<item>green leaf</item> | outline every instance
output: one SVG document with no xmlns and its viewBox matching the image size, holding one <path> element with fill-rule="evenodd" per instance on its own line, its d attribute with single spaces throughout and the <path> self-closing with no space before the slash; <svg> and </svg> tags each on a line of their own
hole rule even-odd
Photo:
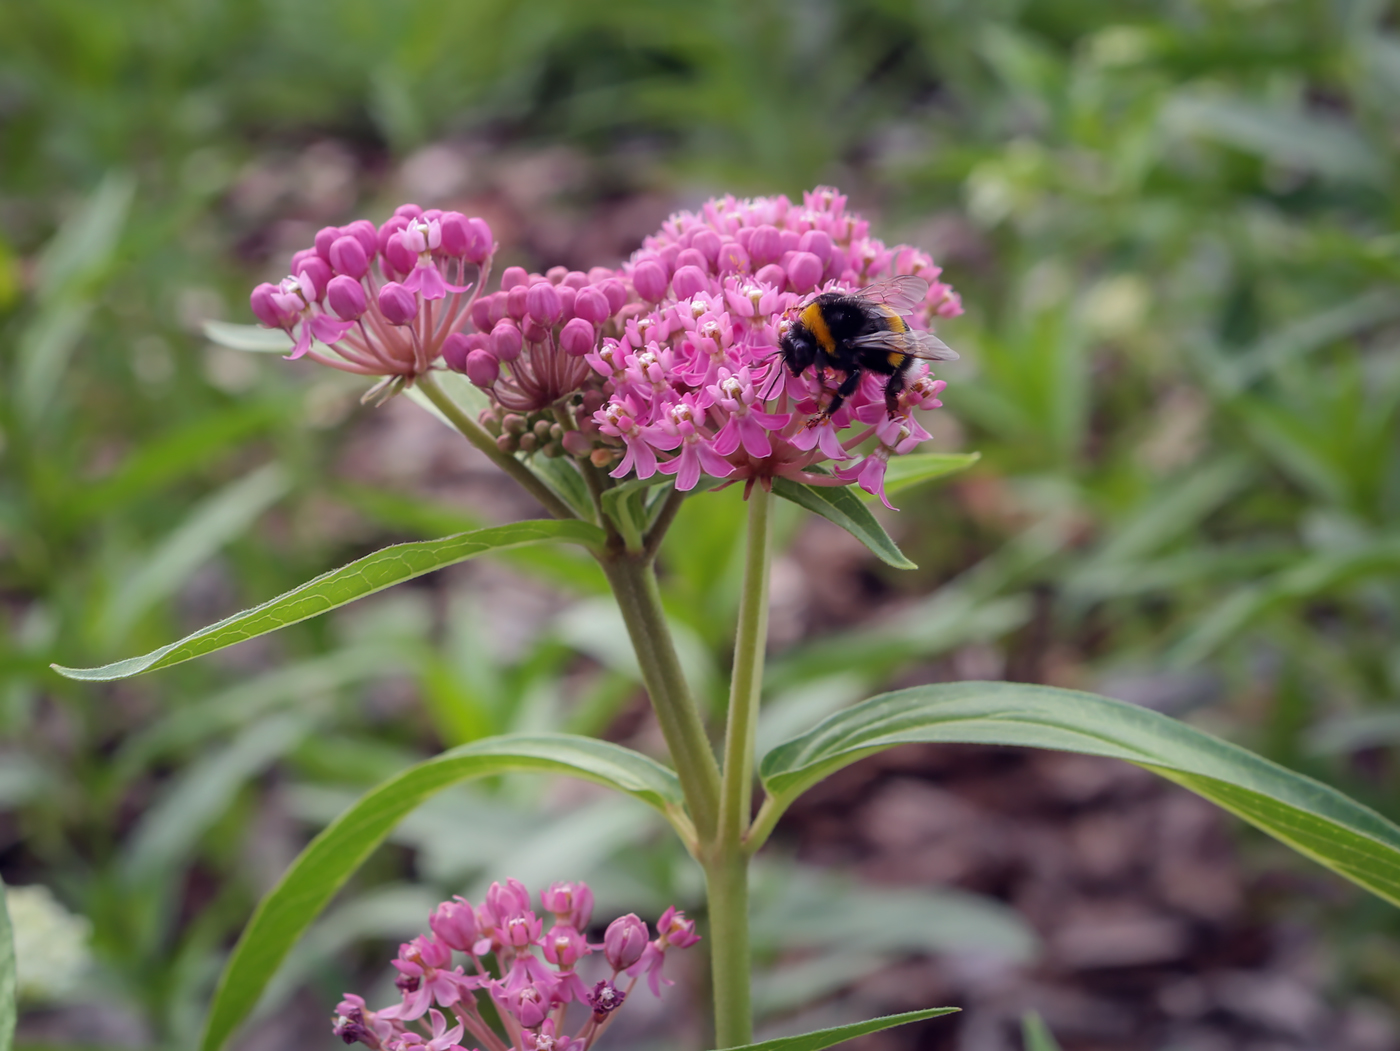
<svg viewBox="0 0 1400 1051">
<path fill-rule="evenodd" d="M 974 452 L 966 454 L 913 454 L 891 457 L 885 474 L 885 493 L 889 495 L 967 469 L 980 460 L 981 454 Z M 867 502 L 879 499 L 874 495 L 861 490 L 858 497 Z"/>
<path fill-rule="evenodd" d="M 16 965 L 13 942 L 13 936 L 7 906 L 4 884 L 0 880 L 0 1051 L 10 1051 L 16 1024 Z"/>
<path fill-rule="evenodd" d="M 578 777 L 624 792 L 663 812 L 673 823 L 685 828 L 679 783 L 673 772 L 643 755 L 617 745 L 588 738 L 546 734 L 497 737 L 474 742 L 418 764 L 372 790 L 322 832 L 305 849 L 255 911 L 221 977 L 207 1021 L 202 1043 L 203 1051 L 217 1051 L 258 1000 L 265 985 L 303 931 L 399 821 L 433 793 L 464 780 L 526 769 Z"/>
<path fill-rule="evenodd" d="M 880 1017 L 862 1022 L 818 1030 L 794 1036 L 782 1037 L 733 1048 L 728 1051 L 818 1051 L 858 1037 L 912 1022 L 958 1012 L 959 1008 L 948 1007 L 927 1009 Z"/>
<path fill-rule="evenodd" d="M 214 343 L 231 349 L 259 353 L 290 353 L 294 346 L 294 341 L 284 330 L 267 328 L 257 325 L 236 324 L 210 320 L 203 323 L 204 336 Z"/>
<path fill-rule="evenodd" d="M 1031 1011 L 1022 1016 L 1022 1028 L 1024 1044 L 1024 1051 L 1061 1051 L 1060 1046 L 1037 1012 Z"/>
<path fill-rule="evenodd" d="M 884 694 L 829 717 L 811 731 L 772 750 L 761 763 L 760 774 L 773 801 L 770 819 L 815 782 L 863 757 L 903 743 L 975 743 L 1055 749 L 1127 760 L 1191 789 L 1304 854 L 1394 904 L 1400 905 L 1400 827 L 1332 788 L 1180 722 L 1144 708 L 1087 693 L 1034 685 L 999 682 L 968 682 L 925 686 Z"/>
<path fill-rule="evenodd" d="M 53 669 L 68 678 L 89 681 L 120 679 L 167 667 L 310 618 L 411 578 L 505 547 L 551 541 L 564 541 L 588 545 L 603 543 L 604 536 L 596 526 L 578 521 L 531 520 L 468 532 L 436 540 L 393 545 L 320 576 L 268 602 L 225 619 L 142 656 L 130 658 L 99 667 L 83 669 L 52 665 Z"/>
<path fill-rule="evenodd" d="M 851 492 L 849 486 L 813 486 L 799 483 L 777 476 L 773 480 L 773 493 L 826 518 L 852 534 L 885 563 L 899 569 L 916 569 L 916 565 L 903 554 L 865 504 Z"/>
</svg>

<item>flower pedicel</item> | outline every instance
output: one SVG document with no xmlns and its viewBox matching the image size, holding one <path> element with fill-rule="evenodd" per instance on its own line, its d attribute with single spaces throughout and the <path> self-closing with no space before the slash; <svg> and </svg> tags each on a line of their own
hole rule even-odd
<svg viewBox="0 0 1400 1051">
<path fill-rule="evenodd" d="M 801 307 L 823 292 L 852 292 L 887 277 L 908 273 L 924 280 L 928 292 L 906 320 L 914 330 L 928 330 L 934 319 L 961 314 L 960 301 L 926 253 L 906 246 L 886 247 L 833 188 L 817 188 L 796 205 L 785 197 L 710 200 L 698 211 L 674 214 L 622 267 L 572 271 L 559 266 L 542 275 L 507 267 L 496 292 L 484 294 L 496 245 L 484 220 L 404 204 L 381 228 L 363 220 L 317 233 L 315 247 L 295 254 L 290 278 L 254 289 L 251 306 L 263 325 L 285 329 L 295 339 L 293 355 L 382 379 L 365 398 L 389 397 L 428 370 L 443 367 L 465 374 L 492 402 L 480 420 L 504 452 L 574 457 L 619 479 L 672 475 L 678 490 L 690 491 L 705 478 L 770 486 L 774 476 L 824 486 L 855 483 L 884 500 L 884 473 L 890 457 L 911 451 L 929 437 L 912 410 L 937 408 L 944 385 L 916 360 L 891 412 L 885 404 L 882 376 L 867 374 L 835 413 L 824 412 L 844 376 L 812 369 L 793 377 L 782 365 L 778 343 Z M 860 458 L 855 449 L 873 438 L 874 450 Z"/>
<path fill-rule="evenodd" d="M 478 1042 L 484 1051 L 588 1051 L 644 974 L 652 992 L 660 996 L 660 984 L 672 984 L 660 974 L 669 949 L 685 949 L 699 941 L 693 922 L 672 907 L 662 915 L 653 939 L 643 921 L 631 914 L 616 919 L 607 927 L 602 944 L 588 944 L 584 935 L 591 919 L 594 896 L 585 883 L 554 883 L 539 896 L 544 911 L 554 918 L 547 933 L 542 920 L 531 908 L 529 893 L 517 880 L 492 884 L 480 908 L 459 897 L 440 904 L 428 921 L 432 933 L 402 944 L 393 965 L 398 972 L 399 1002 L 373 1012 L 358 995 L 347 994 L 337 1008 L 333 1031 L 347 1043 L 361 1042 L 375 1051 L 464 1051 L 463 1038 Z M 574 971 L 580 960 L 601 950 L 612 975 L 588 987 Z M 483 989 L 495 1004 L 509 1042 L 502 1041 L 478 1012 L 476 991 Z M 576 1002 L 587 1008 L 587 1017 L 572 1036 L 562 1034 L 568 1004 Z M 454 965 L 454 957 L 463 957 L 471 966 Z M 617 983 L 626 974 L 625 989 Z M 449 1013 L 457 1023 L 448 1027 Z"/>
</svg>

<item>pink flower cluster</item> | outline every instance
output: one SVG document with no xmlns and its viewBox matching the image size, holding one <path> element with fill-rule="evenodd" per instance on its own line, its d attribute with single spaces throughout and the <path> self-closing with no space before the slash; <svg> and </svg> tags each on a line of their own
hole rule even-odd
<svg viewBox="0 0 1400 1051">
<path fill-rule="evenodd" d="M 277 284 L 261 283 L 250 295 L 251 310 L 263 325 L 284 330 L 295 339 L 292 360 L 306 355 L 323 364 L 354 373 L 385 377 L 382 387 L 398 389 L 460 346 L 471 305 L 488 276 L 495 246 L 489 226 L 482 219 L 405 204 L 380 227 L 364 219 L 342 227 L 325 227 L 316 234 L 313 247 L 293 254 L 290 275 Z M 313 340 L 333 348 L 334 357 L 313 348 Z"/>
<path fill-rule="evenodd" d="M 295 352 L 349 371 L 382 376 L 389 395 L 441 361 L 489 394 L 493 406 L 481 419 L 505 452 L 576 457 L 621 478 L 672 475 L 679 491 L 695 489 L 703 477 L 769 485 L 774 476 L 822 486 L 856 483 L 884 499 L 883 479 L 890 456 L 910 451 L 929 437 L 912 411 L 939 407 L 944 381 L 932 378 L 924 361 L 913 361 L 893 412 L 886 407 L 883 376 L 869 371 L 835 413 L 825 411 L 843 377 L 810 369 L 795 377 L 784 367 L 779 342 L 803 306 L 823 292 L 852 292 L 893 275 L 915 274 L 928 286 L 925 297 L 906 320 L 913 329 L 928 329 L 933 319 L 962 313 L 959 299 L 926 253 L 907 246 L 886 247 L 832 188 L 819 187 L 796 204 L 785 197 L 711 199 L 699 211 L 674 214 L 623 267 L 532 274 L 517 266 L 504 271 L 498 292 L 482 295 L 495 245 L 483 220 L 404 205 L 380 229 L 363 220 L 317 233 L 316 246 L 294 256 L 291 278 L 255 289 L 251 307 L 263 323 L 295 335 Z M 873 438 L 874 451 L 858 459 L 856 449 Z M 312 347 L 313 339 L 334 348 L 333 358 Z"/>
<path fill-rule="evenodd" d="M 631 913 L 608 925 L 602 944 L 589 944 L 585 937 L 593 910 L 593 892 L 583 883 L 554 883 L 540 895 L 542 911 L 554 917 L 547 933 L 524 885 L 509 879 L 504 886 L 494 882 L 479 908 L 459 897 L 441 904 L 429 919 L 431 932 L 402 945 L 394 962 L 401 1001 L 372 1012 L 361 997 L 349 993 L 338 1006 L 333 1031 L 347 1043 L 360 1042 L 377 1051 L 464 1051 L 461 1042 L 467 1032 L 488 1051 L 588 1051 L 642 975 L 657 996 L 662 983 L 672 984 L 660 974 L 668 949 L 685 949 L 698 941 L 693 922 L 672 907 L 663 914 L 652 939 L 644 922 Z M 494 1002 L 510 1043 L 502 1041 L 479 1014 L 475 991 L 484 990 Z M 577 964 L 600 951 L 611 973 L 589 987 L 577 973 Z M 567 1006 L 574 1001 L 587 1008 L 587 1018 L 572 1037 L 562 1033 Z M 469 961 L 472 970 L 454 964 L 454 952 Z M 450 1028 L 441 1007 L 457 1019 Z M 623 973 L 630 978 L 623 989 L 617 983 Z"/>
</svg>

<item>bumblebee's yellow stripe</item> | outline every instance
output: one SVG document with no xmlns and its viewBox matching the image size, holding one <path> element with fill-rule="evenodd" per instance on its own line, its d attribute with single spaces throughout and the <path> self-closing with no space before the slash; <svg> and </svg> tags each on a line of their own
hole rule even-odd
<svg viewBox="0 0 1400 1051">
<path fill-rule="evenodd" d="M 893 332 L 908 332 L 908 327 L 904 320 L 895 311 L 888 307 L 881 307 L 882 312 L 887 316 L 889 328 Z M 887 356 L 887 361 L 893 368 L 900 369 L 908 360 L 906 355 L 897 351 L 892 351 Z"/>
<path fill-rule="evenodd" d="M 834 353 L 835 347 L 834 341 L 818 303 L 813 303 L 803 310 L 799 316 L 800 322 L 810 331 L 822 350 L 829 354 Z"/>
</svg>

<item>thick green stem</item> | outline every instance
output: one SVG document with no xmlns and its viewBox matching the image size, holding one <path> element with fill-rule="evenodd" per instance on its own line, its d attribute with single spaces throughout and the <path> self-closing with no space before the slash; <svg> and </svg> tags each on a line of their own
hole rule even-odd
<svg viewBox="0 0 1400 1051">
<path fill-rule="evenodd" d="M 748 857 L 743 851 L 727 850 L 706 867 L 706 877 L 715 1022 L 715 1046 L 720 1049 L 744 1046 L 753 1042 L 751 990 L 751 967 L 748 919 Z"/>
<path fill-rule="evenodd" d="M 611 552 L 600 560 L 620 608 L 650 697 L 701 844 L 712 842 L 717 829 L 720 786 L 719 769 L 697 708 L 686 683 L 665 617 L 651 560 L 621 552 Z"/>
<path fill-rule="evenodd" d="M 502 451 L 488 432 L 466 414 L 440 387 L 430 371 L 419 375 L 415 381 L 424 394 L 471 443 L 534 496 L 554 517 L 566 519 L 577 518 L 577 514 L 527 467 L 512 455 Z"/>
<path fill-rule="evenodd" d="M 755 487 L 749 496 L 746 559 L 737 630 L 726 733 L 720 803 L 720 821 L 714 849 L 707 862 L 707 871 L 716 1034 L 719 1049 L 752 1043 L 751 958 L 748 923 L 748 851 L 744 840 L 751 817 L 755 743 L 767 638 L 771 544 L 771 495 L 761 487 Z"/>
</svg>

